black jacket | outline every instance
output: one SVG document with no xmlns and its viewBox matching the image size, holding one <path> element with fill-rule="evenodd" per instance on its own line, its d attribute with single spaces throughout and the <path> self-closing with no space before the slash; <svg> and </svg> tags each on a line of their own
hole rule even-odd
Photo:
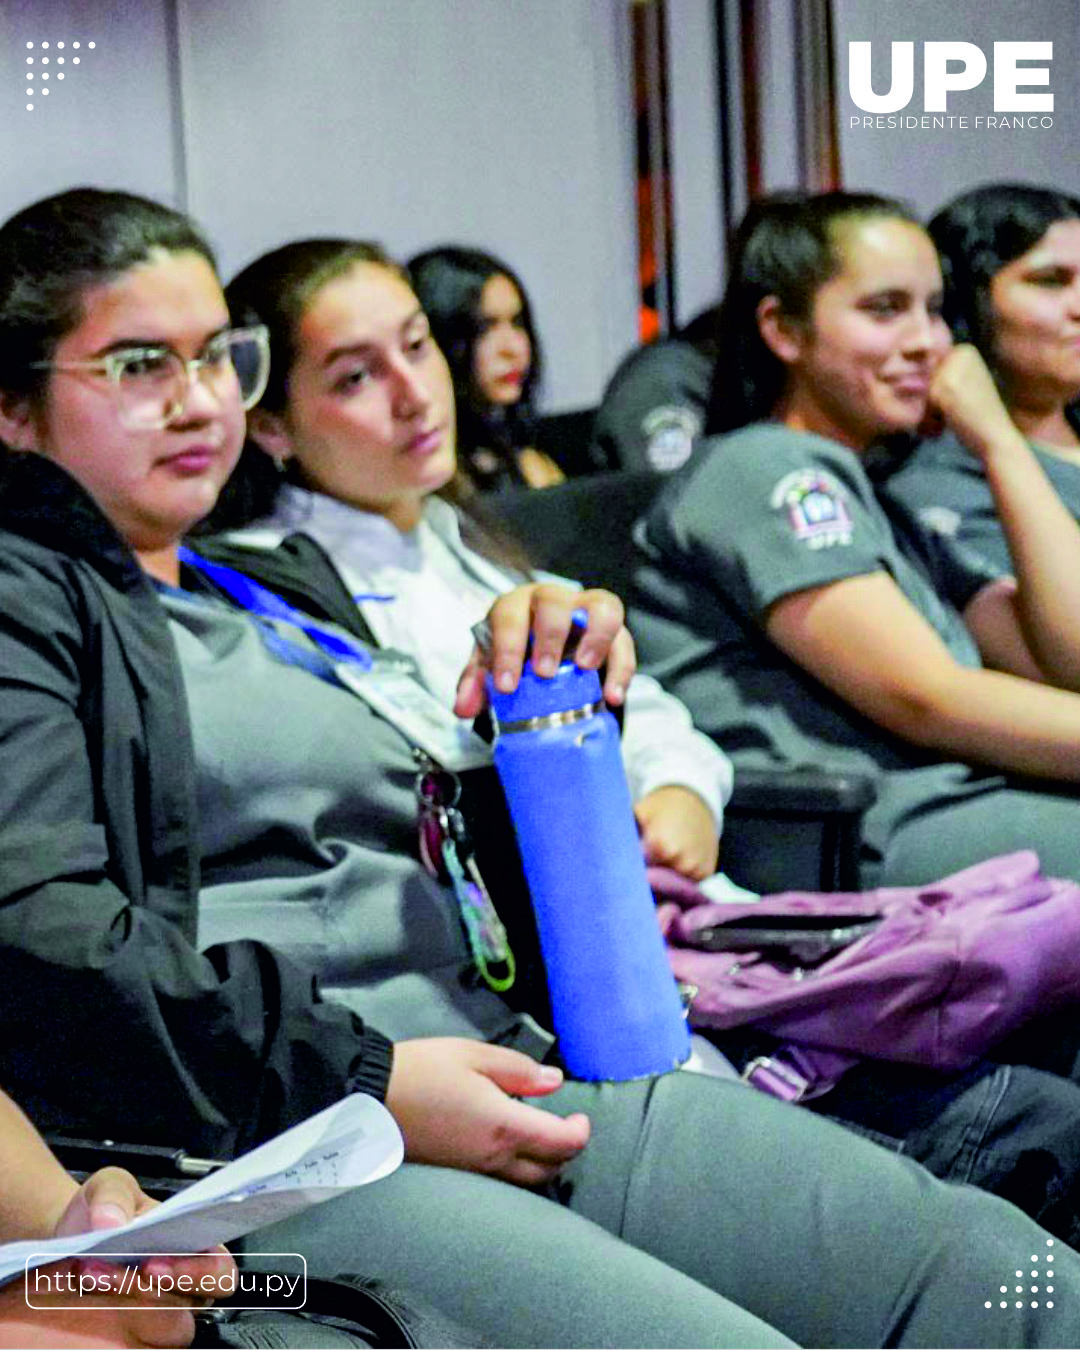
<svg viewBox="0 0 1080 1350">
<path fill-rule="evenodd" d="M 196 948 L 198 869 L 193 753 L 183 685 L 164 610 L 136 560 L 88 496 L 64 471 L 38 455 L 10 456 L 0 477 L 0 1081 L 44 1129 L 161 1143 L 224 1155 L 242 1149 L 358 1089 L 381 1097 L 389 1075 L 391 1044 L 342 1006 L 321 1002 L 314 977 L 257 942 L 234 942 L 199 953 Z"/>
</svg>

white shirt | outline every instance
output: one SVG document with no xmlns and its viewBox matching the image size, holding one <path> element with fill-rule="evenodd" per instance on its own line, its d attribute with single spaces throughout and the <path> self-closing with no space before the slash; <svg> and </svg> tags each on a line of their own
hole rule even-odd
<svg viewBox="0 0 1080 1350">
<path fill-rule="evenodd" d="M 450 504 L 433 495 L 425 500 L 421 522 L 405 534 L 384 517 L 293 486 L 283 488 L 274 515 L 230 536 L 248 546 L 275 547 L 290 533 L 304 533 L 316 541 L 329 554 L 379 644 L 411 654 L 429 691 L 448 704 L 453 703 L 459 678 L 473 647 L 471 627 L 485 616 L 496 598 L 518 584 L 514 577 L 467 546 L 461 539 L 457 514 Z M 687 708 L 649 677 L 636 673 L 628 685 L 622 747 L 632 798 L 636 801 L 662 786 L 678 785 L 691 789 L 704 800 L 719 825 L 732 787 L 731 763 L 708 737 L 694 730 Z M 574 587 L 578 584 L 560 577 L 543 577 Z"/>
</svg>

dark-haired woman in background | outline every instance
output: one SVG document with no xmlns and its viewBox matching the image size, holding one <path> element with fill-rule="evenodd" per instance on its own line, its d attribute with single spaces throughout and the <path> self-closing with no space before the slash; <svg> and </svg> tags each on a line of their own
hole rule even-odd
<svg viewBox="0 0 1080 1350">
<path fill-rule="evenodd" d="M 679 1072 L 631 1083 L 563 1083 L 559 1071 L 472 1034 L 387 1042 L 341 1000 L 322 997 L 312 966 L 327 970 L 352 946 L 369 965 L 368 992 L 407 1015 L 439 1016 L 438 996 L 412 958 L 426 928 L 441 928 L 462 969 L 469 960 L 449 896 L 418 860 L 415 767 L 408 736 L 349 691 L 338 668 L 349 653 L 361 680 L 362 652 L 296 615 L 255 616 L 224 604 L 196 554 L 181 554 L 180 537 L 211 507 L 241 448 L 244 406 L 258 398 L 266 351 L 258 331 L 232 329 L 209 249 L 184 217 L 144 200 L 86 190 L 37 204 L 0 227 L 0 433 L 7 448 L 0 515 L 0 1074 L 35 1119 L 231 1152 L 354 1090 L 384 1097 L 403 1130 L 410 1162 L 379 1183 L 264 1231 L 251 1246 L 306 1254 L 313 1272 L 356 1268 L 422 1289 L 497 1345 L 789 1345 L 789 1334 L 810 1345 L 1075 1345 L 1080 1334 L 1080 1258 L 1063 1244 L 1054 1250 L 1055 1308 L 998 1307 L 990 1295 L 1020 1253 L 1045 1251 L 1051 1239 L 1015 1209 L 969 1187 L 947 1188 L 918 1167 L 739 1085 Z M 195 916 L 202 890 L 220 886 L 251 911 L 251 927 L 277 905 L 273 933 L 309 957 L 298 966 L 252 935 L 200 950 Z M 491 1005 L 492 993 L 460 977 L 445 985 L 447 1010 L 471 1022 Z M 622 614 L 614 598 L 592 595 L 593 659 L 601 660 Z M 564 640 L 576 595 L 556 600 Z"/>
<path fill-rule="evenodd" d="M 944 316 L 958 341 L 973 342 L 987 362 L 1010 416 L 1028 439 L 1036 460 L 1074 518 L 1080 517 L 1080 199 L 1050 188 L 1004 183 L 987 185 L 962 194 L 935 216 L 928 227 L 941 255 L 945 289 Z M 1012 570 L 1010 529 L 979 462 L 950 433 L 926 442 L 884 486 L 886 497 L 924 528 L 955 538 L 1004 571 Z"/>
<path fill-rule="evenodd" d="M 536 422 L 535 396 L 542 374 L 542 353 L 526 290 L 515 271 L 487 252 L 458 246 L 443 246 L 424 251 L 411 259 L 407 267 L 435 338 L 450 366 L 457 406 L 457 432 L 460 461 L 473 487 L 484 492 L 511 486 L 544 487 L 563 481 L 564 474 L 550 457 L 535 448 Z"/>
</svg>

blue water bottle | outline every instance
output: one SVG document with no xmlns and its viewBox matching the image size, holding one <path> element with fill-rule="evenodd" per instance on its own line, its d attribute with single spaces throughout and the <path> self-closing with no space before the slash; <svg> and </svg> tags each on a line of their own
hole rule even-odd
<svg viewBox="0 0 1080 1350">
<path fill-rule="evenodd" d="M 535 910 L 551 1000 L 554 1025 L 564 1063 L 573 1077 L 589 1080 L 626 1080 L 670 1071 L 690 1055 L 689 1031 L 660 935 L 621 755 L 617 722 L 604 706 L 598 672 L 580 669 L 566 656 L 553 678 L 543 679 L 527 666 L 515 693 L 499 693 L 489 678 L 488 691 L 497 733 L 494 758 L 511 814 Z"/>
</svg>

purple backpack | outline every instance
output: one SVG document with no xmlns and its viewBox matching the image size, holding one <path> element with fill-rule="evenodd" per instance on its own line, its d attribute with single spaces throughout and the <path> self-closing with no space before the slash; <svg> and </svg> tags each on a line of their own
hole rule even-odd
<svg viewBox="0 0 1080 1350">
<path fill-rule="evenodd" d="M 1007 1034 L 1036 1017 L 1080 1002 L 1080 884 L 1043 877 L 1035 852 L 1023 851 L 991 859 L 932 884 L 852 893 L 785 892 L 748 905 L 705 903 L 693 883 L 669 871 L 650 871 L 671 967 L 679 981 L 694 988 L 689 1015 L 694 1027 L 722 1030 L 751 1025 L 784 1043 L 777 1052 L 748 1066 L 743 1077 L 763 1090 L 792 1101 L 823 1094 L 863 1058 L 879 1058 L 954 1073 L 970 1067 Z M 806 966 L 770 959 L 763 950 L 696 950 L 695 936 L 720 925 L 776 917 L 777 924 L 814 914 L 849 917 L 852 925 L 881 916 L 868 931 L 820 962 Z"/>
</svg>

